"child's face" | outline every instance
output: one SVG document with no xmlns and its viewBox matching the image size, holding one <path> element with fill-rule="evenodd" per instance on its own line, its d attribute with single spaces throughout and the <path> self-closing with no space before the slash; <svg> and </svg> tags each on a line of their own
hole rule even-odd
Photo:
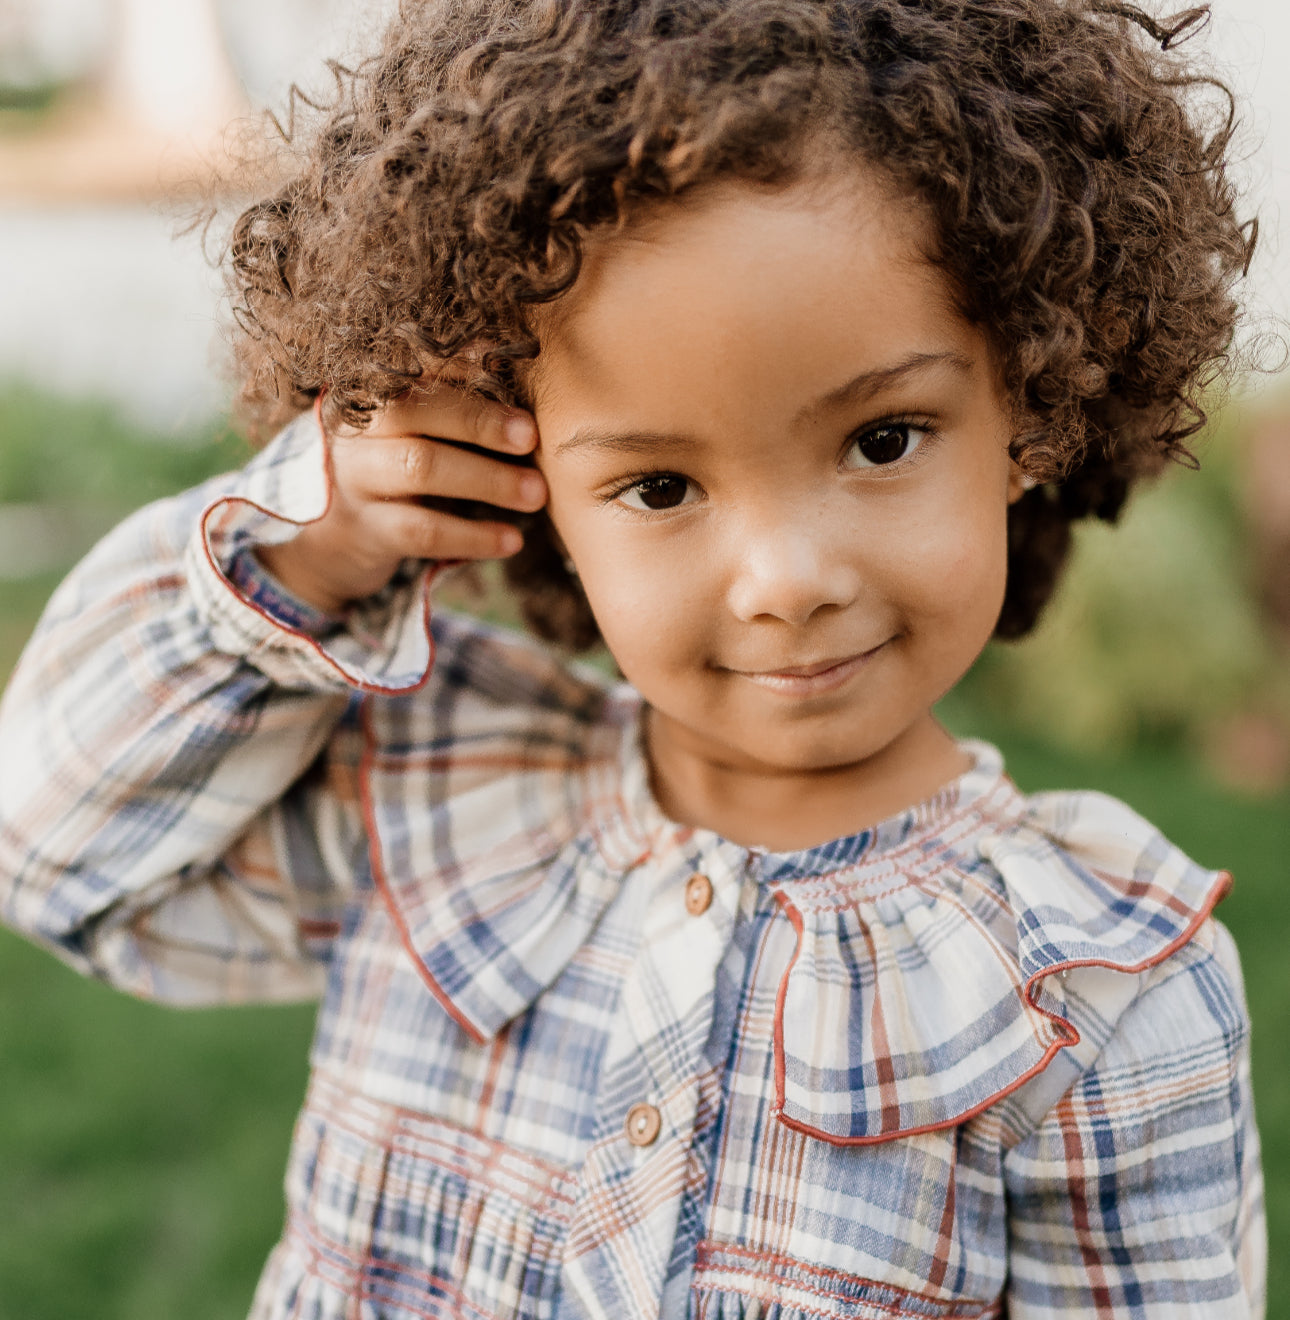
<svg viewBox="0 0 1290 1320">
<path fill-rule="evenodd" d="M 533 394 L 551 516 L 580 577 L 605 639 L 623 672 L 651 704 L 651 750 L 756 772 L 836 769 L 925 742 L 931 707 L 962 675 L 990 637 L 1005 592 L 1006 510 L 1021 488 L 1008 454 L 1009 416 L 985 337 L 956 313 L 942 275 L 920 256 L 921 215 L 865 175 L 827 191 L 802 185 L 772 193 L 732 183 L 674 205 L 592 245 L 576 287 L 548 313 Z"/>
</svg>

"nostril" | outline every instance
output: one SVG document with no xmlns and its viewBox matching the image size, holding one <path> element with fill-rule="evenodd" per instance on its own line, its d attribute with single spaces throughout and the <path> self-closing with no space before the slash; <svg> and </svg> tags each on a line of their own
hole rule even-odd
<svg viewBox="0 0 1290 1320">
<path fill-rule="evenodd" d="M 801 625 L 821 611 L 842 608 L 856 597 L 857 583 L 851 567 L 813 542 L 789 535 L 760 538 L 743 551 L 730 585 L 729 602 L 732 612 L 741 619 L 772 618 Z"/>
</svg>

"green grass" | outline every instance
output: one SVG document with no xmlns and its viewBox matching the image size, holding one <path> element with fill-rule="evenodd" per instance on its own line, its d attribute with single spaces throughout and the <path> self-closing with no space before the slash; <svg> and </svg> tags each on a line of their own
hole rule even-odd
<svg viewBox="0 0 1290 1320">
<path fill-rule="evenodd" d="M 38 390 L 12 383 L 0 386 L 0 503 L 58 503 L 118 517 L 146 502 L 192 485 L 217 472 L 239 466 L 249 454 L 249 447 L 221 421 L 176 434 L 151 434 L 124 419 L 111 405 L 92 399 L 54 399 Z"/>
<path fill-rule="evenodd" d="M 76 976 L 49 956 L 0 929 L 0 1206 L 0 1320 L 234 1320 L 245 1315 L 263 1259 L 282 1226 L 281 1181 L 292 1122 L 303 1094 L 312 1008 L 173 1011 L 138 1002 Z M 1290 857 L 1290 797 L 1247 799 L 1219 790 L 1175 749 L 1139 746 L 1119 756 L 1076 756 L 1019 734 L 974 701 L 946 714 L 957 731 L 994 738 L 1022 788 L 1095 787 L 1123 797 L 1201 862 L 1233 871 L 1238 884 L 1219 912 L 1241 947 L 1253 1022 L 1255 1083 L 1268 1185 L 1271 1320 L 1290 1319 L 1290 1160 L 1290 1062 L 1281 1041 L 1290 1016 L 1290 962 L 1282 951 L 1290 917 L 1285 858 Z M 217 426 L 193 437 L 145 437 L 94 403 L 63 403 L 20 389 L 0 390 L 0 502 L 65 502 L 99 511 L 85 526 L 240 462 L 247 450 Z M 0 676 L 6 672 L 59 573 L 0 585 Z M 68 545 L 68 561 L 86 546 Z"/>
<path fill-rule="evenodd" d="M 282 1227 L 281 1181 L 293 1117 L 302 1099 L 313 1008 L 174 1011 L 134 1000 L 76 975 L 8 932 L 0 931 L 0 1038 L 4 1043 L 4 1085 L 0 1087 L 0 1201 L 6 1208 L 0 1240 L 0 1319 L 14 1320 L 222 1320 L 245 1315 L 264 1256 Z"/>
</svg>

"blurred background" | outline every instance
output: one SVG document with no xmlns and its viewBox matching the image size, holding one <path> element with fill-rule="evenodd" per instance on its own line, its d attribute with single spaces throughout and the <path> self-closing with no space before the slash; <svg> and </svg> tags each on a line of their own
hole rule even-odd
<svg viewBox="0 0 1290 1320">
<path fill-rule="evenodd" d="M 227 150 L 284 106 L 290 82 L 326 92 L 325 58 L 361 51 L 394 0 L 0 0 L 0 683 L 60 575 L 131 507 L 242 461 L 249 450 L 229 426 L 218 271 L 219 232 L 178 236 L 228 164 Z M 1268 1178 L 1271 1317 L 1290 1317 L 1290 964 L 1283 953 L 1290 922 L 1290 395 L 1271 369 L 1216 406 L 1199 473 L 1178 470 L 1136 498 L 1120 529 L 1088 528 L 1056 604 L 1033 639 L 989 651 L 942 711 L 953 728 L 999 741 L 1022 788 L 1097 787 L 1124 797 L 1203 863 L 1235 872 L 1237 887 L 1220 911 L 1241 945 L 1255 1027 L 1255 1078 Z M 281 1227 L 280 1185 L 290 1127 L 304 1087 L 312 1008 L 181 1013 L 135 1002 L 76 977 L 5 931 L 0 934 L 0 1320 L 204 1320 L 245 1315 L 261 1262 Z M 1214 0 L 1211 27 L 1196 44 L 1241 98 L 1240 172 L 1261 225 L 1261 247 L 1248 286 L 1251 320 L 1243 346 L 1276 368 L 1290 299 L 1290 253 L 1281 216 L 1290 216 L 1290 81 L 1279 75 L 1290 38 L 1290 11 L 1281 0 Z"/>
</svg>

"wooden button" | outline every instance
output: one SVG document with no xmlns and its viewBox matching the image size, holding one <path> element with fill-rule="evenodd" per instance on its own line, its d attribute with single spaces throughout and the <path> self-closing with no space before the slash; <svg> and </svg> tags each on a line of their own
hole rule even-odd
<svg viewBox="0 0 1290 1320">
<path fill-rule="evenodd" d="M 651 1104 L 640 1103 L 633 1106 L 628 1112 L 625 1125 L 626 1134 L 630 1143 L 638 1147 L 650 1146 L 657 1138 L 661 1129 L 662 1120 L 659 1110 Z"/>
<path fill-rule="evenodd" d="M 702 915 L 710 906 L 713 895 L 713 889 L 710 880 L 704 875 L 696 873 L 688 879 L 685 889 L 685 905 L 688 912 L 694 916 Z"/>
</svg>

